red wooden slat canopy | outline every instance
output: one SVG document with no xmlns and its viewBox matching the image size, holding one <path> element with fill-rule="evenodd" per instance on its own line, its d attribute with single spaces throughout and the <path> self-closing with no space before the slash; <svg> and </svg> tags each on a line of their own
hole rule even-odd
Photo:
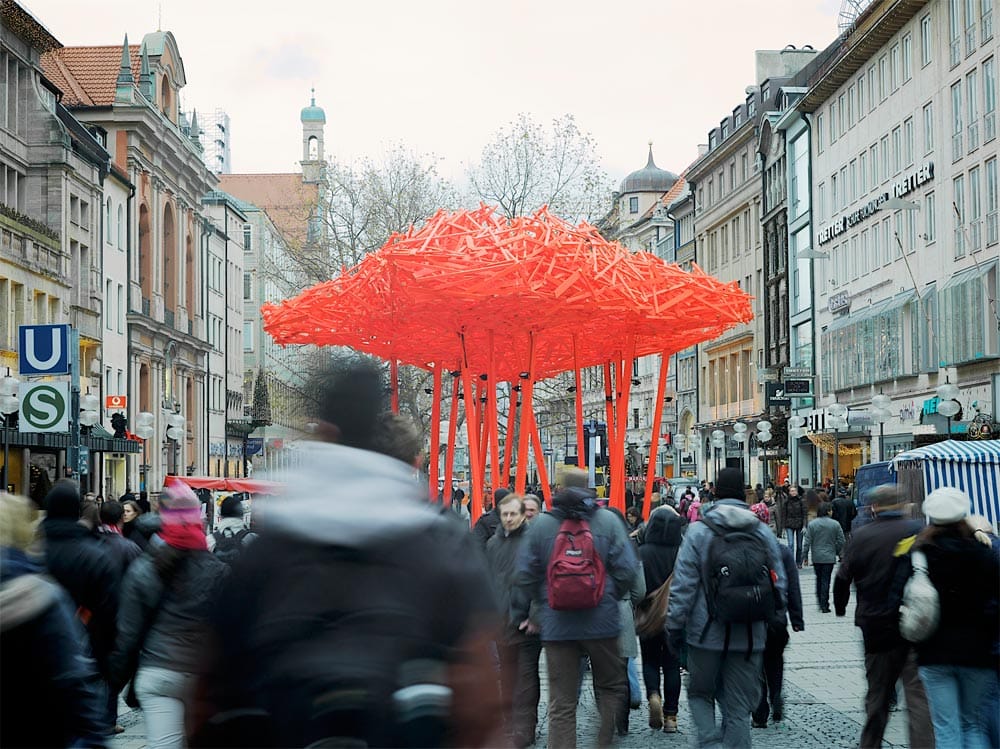
<svg viewBox="0 0 1000 749">
<path fill-rule="evenodd" d="M 266 331 L 280 344 L 343 345 L 387 359 L 431 370 L 449 369 L 468 377 L 467 412 L 485 420 L 472 401 L 472 378 L 488 374 L 487 400 L 493 405 L 482 460 L 488 443 L 496 450 L 495 382 L 532 382 L 569 370 L 617 362 L 617 398 L 626 402 L 632 362 L 638 355 L 661 354 L 664 358 L 693 344 L 713 339 L 735 324 L 752 320 L 751 299 L 735 282 L 723 283 L 694 266 L 689 273 L 647 252 L 634 253 L 603 238 L 591 224 L 572 225 L 543 209 L 533 215 L 508 219 L 485 207 L 457 212 L 440 211 L 420 227 L 392 236 L 381 249 L 368 255 L 356 266 L 277 305 L 265 304 L 262 310 Z M 531 433 L 530 393 L 522 396 L 529 407 L 522 410 L 523 432 Z M 626 432 L 615 416 L 619 444 Z M 476 514 L 479 487 L 473 486 L 473 507 Z M 432 440 L 432 457 L 436 474 L 436 450 Z M 499 476 L 494 454 L 492 476 Z M 613 505 L 622 503 L 612 492 Z"/>
</svg>

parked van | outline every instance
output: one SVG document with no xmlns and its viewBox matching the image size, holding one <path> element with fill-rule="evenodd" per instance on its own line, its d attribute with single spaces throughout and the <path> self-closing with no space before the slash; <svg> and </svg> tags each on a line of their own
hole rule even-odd
<svg viewBox="0 0 1000 749">
<path fill-rule="evenodd" d="M 896 474 L 890 471 L 890 461 L 883 461 L 863 465 L 857 469 L 854 479 L 852 499 L 857 509 L 857 514 L 852 524 L 852 531 L 870 522 L 873 518 L 870 507 L 869 497 L 870 491 L 880 485 L 896 483 Z"/>
</svg>

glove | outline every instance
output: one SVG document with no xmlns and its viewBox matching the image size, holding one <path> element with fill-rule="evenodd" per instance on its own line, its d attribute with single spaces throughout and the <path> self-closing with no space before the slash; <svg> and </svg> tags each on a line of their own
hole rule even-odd
<svg viewBox="0 0 1000 749">
<path fill-rule="evenodd" d="M 667 646 L 670 653 L 676 657 L 679 657 L 682 651 L 684 643 L 684 630 L 680 629 L 667 629 Z"/>
</svg>

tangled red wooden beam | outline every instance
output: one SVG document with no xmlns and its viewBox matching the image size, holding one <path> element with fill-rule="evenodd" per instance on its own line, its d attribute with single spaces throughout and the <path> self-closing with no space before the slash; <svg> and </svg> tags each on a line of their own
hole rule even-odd
<svg viewBox="0 0 1000 749">
<path fill-rule="evenodd" d="M 719 335 L 732 326 L 752 319 L 751 299 L 735 282 L 724 284 L 695 266 L 688 272 L 649 253 L 634 253 L 603 238 L 591 224 L 574 226 L 543 209 L 531 216 L 508 219 L 485 207 L 452 213 L 441 210 L 420 227 L 392 236 L 382 248 L 336 278 L 317 285 L 280 304 L 263 306 L 264 326 L 278 344 L 345 345 L 383 358 L 435 371 L 450 370 L 462 378 L 469 442 L 473 515 L 480 513 L 487 454 L 492 478 L 499 470 L 496 385 L 503 382 L 522 385 L 516 488 L 523 491 L 526 478 L 528 440 L 540 452 L 530 393 L 534 382 L 568 370 L 610 364 L 608 409 L 613 505 L 623 508 L 625 423 L 632 359 L 649 354 L 663 354 L 664 368 L 670 354 Z M 438 422 L 432 421 L 431 493 L 436 494 Z M 444 381 L 435 376 L 435 402 L 442 397 Z M 453 407 L 448 448 L 453 448 L 455 411 Z M 476 381 L 485 387 L 485 404 L 477 396 Z M 647 477 L 648 498 L 655 465 Z M 578 388 L 577 419 L 582 419 Z M 654 455 L 659 434 L 652 434 Z"/>
</svg>

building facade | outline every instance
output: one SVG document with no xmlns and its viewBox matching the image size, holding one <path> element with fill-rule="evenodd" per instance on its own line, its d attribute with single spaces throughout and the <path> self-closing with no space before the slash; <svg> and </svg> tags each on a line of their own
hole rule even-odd
<svg viewBox="0 0 1000 749">
<path fill-rule="evenodd" d="M 821 477 L 848 476 L 855 464 L 896 454 L 922 440 L 963 432 L 976 413 L 996 408 L 993 403 L 998 369 L 997 256 L 997 41 L 993 31 L 992 4 L 949 0 L 911 1 L 905 3 L 871 2 L 845 36 L 841 55 L 812 86 L 797 108 L 810 118 L 813 183 L 815 334 L 823 408 L 812 414 L 814 428 L 823 439 L 849 445 L 855 459 L 824 462 Z M 939 413 L 938 385 L 958 385 L 960 412 L 952 419 Z M 838 431 L 822 428 L 832 402 L 848 407 L 848 427 Z M 889 413 L 879 422 L 871 401 L 880 394 L 890 397 Z"/>
</svg>

